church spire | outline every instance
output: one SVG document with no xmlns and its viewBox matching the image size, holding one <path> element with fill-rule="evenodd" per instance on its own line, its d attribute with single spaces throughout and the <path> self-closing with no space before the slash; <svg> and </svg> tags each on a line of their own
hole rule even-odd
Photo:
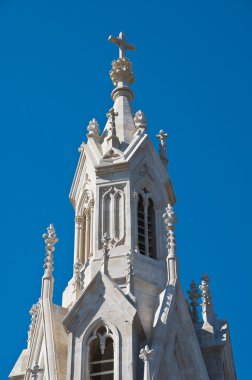
<svg viewBox="0 0 252 380">
<path fill-rule="evenodd" d="M 109 36 L 108 40 L 119 46 L 119 58 L 112 61 L 112 67 L 110 71 L 110 77 L 115 87 L 111 95 L 114 102 L 113 111 L 114 109 L 114 124 L 113 133 L 118 139 L 120 145 L 120 149 L 124 150 L 124 149 L 132 140 L 135 132 L 134 115 L 131 105 L 134 95 L 132 90 L 127 86 L 134 83 L 134 75 L 131 62 L 126 56 L 126 50 L 135 50 L 135 47 L 127 42 L 124 33 L 120 32 L 118 37 Z M 106 125 L 106 129 L 108 133 L 111 128 L 111 120 L 109 119 Z"/>
</svg>

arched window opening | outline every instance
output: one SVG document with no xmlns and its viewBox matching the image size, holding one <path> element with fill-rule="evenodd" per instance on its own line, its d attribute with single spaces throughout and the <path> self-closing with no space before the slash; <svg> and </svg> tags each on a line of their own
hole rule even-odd
<svg viewBox="0 0 252 380">
<path fill-rule="evenodd" d="M 144 214 L 144 210 L 143 199 L 141 195 L 142 194 L 139 194 L 138 207 L 138 214 L 137 212 L 138 220 L 138 244 L 139 250 L 141 254 L 145 255 L 145 231 Z"/>
<path fill-rule="evenodd" d="M 156 258 L 156 237 L 155 218 L 155 214 L 154 205 L 152 199 L 150 198 L 144 200 L 141 194 L 139 194 L 138 201 L 137 217 L 138 219 L 138 245 L 140 253 L 149 257 Z"/>
<path fill-rule="evenodd" d="M 155 212 L 153 203 L 152 199 L 149 199 L 148 212 L 148 240 L 149 252 L 149 256 L 153 258 L 156 258 L 156 246 L 155 219 Z"/>
<path fill-rule="evenodd" d="M 102 326 L 93 334 L 94 338 L 91 341 L 89 347 L 89 380 L 114 380 L 114 342 L 111 336 L 112 334 L 107 326 Z"/>
<path fill-rule="evenodd" d="M 83 214 L 83 218 L 82 235 L 81 237 L 79 250 L 80 252 L 80 259 L 83 264 L 88 261 L 90 255 L 91 249 L 90 242 L 91 236 L 90 238 L 91 226 L 91 213 L 90 208 L 85 208 Z"/>
</svg>

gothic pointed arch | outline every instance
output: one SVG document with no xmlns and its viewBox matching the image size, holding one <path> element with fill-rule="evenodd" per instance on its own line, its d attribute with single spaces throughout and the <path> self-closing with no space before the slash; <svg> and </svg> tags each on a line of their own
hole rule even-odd
<svg viewBox="0 0 252 380">
<path fill-rule="evenodd" d="M 161 204 L 159 198 L 159 193 L 156 189 L 150 178 L 142 179 L 135 184 L 135 192 L 137 201 L 136 210 L 136 217 L 137 235 L 136 240 L 139 252 L 143 255 L 156 259 L 160 256 L 159 248 L 157 242 L 156 236 L 162 236 L 163 231 L 160 225 L 160 220 L 159 220 L 161 216 L 159 211 L 161 207 Z"/>
<path fill-rule="evenodd" d="M 75 240 L 77 256 L 76 258 L 79 262 L 83 264 L 88 261 L 89 257 L 93 255 L 93 230 L 94 216 L 93 218 L 94 210 L 94 196 L 92 190 L 86 188 L 83 192 L 78 202 L 76 207 L 75 228 L 76 240 Z"/>
<path fill-rule="evenodd" d="M 119 338 L 119 334 L 117 328 L 109 321 L 102 318 L 99 318 L 88 327 L 83 336 L 82 347 L 81 379 L 81 380 L 88 379 L 92 379 L 96 380 L 100 379 L 113 380 L 119 380 L 119 349 L 120 345 Z"/>
</svg>

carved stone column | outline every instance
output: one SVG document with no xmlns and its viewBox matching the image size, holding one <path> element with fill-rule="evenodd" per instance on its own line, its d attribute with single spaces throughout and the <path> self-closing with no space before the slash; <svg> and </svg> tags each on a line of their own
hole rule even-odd
<svg viewBox="0 0 252 380">
<path fill-rule="evenodd" d="M 143 201 L 144 209 L 144 224 L 145 242 L 145 255 L 148 256 L 149 256 L 149 249 L 148 232 L 148 209 L 149 203 L 148 199 L 146 199 Z"/>
<path fill-rule="evenodd" d="M 87 209 L 85 211 L 85 249 L 84 262 L 87 262 L 89 257 L 90 247 L 90 211 L 91 210 Z"/>
<path fill-rule="evenodd" d="M 90 208 L 90 253 L 90 257 L 93 256 L 94 246 L 94 214 L 94 200 L 91 200 L 89 204 Z"/>
<path fill-rule="evenodd" d="M 75 219 L 75 231 L 74 250 L 74 264 L 80 261 L 83 263 L 84 256 L 83 258 L 84 246 L 83 242 L 84 238 L 84 217 L 82 216 L 76 216 Z"/>
</svg>

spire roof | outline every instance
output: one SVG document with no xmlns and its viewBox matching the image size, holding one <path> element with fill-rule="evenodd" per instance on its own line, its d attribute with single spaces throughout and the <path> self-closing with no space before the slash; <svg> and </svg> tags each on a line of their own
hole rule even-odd
<svg viewBox="0 0 252 380">
<path fill-rule="evenodd" d="M 108 40 L 119 46 L 119 58 L 112 61 L 112 67 L 109 73 L 112 81 L 115 87 L 111 94 L 114 104 L 112 108 L 114 113 L 113 126 L 113 134 L 114 138 L 117 137 L 119 145 L 118 146 L 120 150 L 124 150 L 133 139 L 135 130 L 134 115 L 131 103 L 134 96 L 133 91 L 127 86 L 134 83 L 134 75 L 131 62 L 126 56 L 126 50 L 135 50 L 135 47 L 127 42 L 124 33 L 120 32 L 118 37 L 109 36 Z M 104 133 L 105 137 L 111 129 L 111 117 L 106 124 Z"/>
</svg>

